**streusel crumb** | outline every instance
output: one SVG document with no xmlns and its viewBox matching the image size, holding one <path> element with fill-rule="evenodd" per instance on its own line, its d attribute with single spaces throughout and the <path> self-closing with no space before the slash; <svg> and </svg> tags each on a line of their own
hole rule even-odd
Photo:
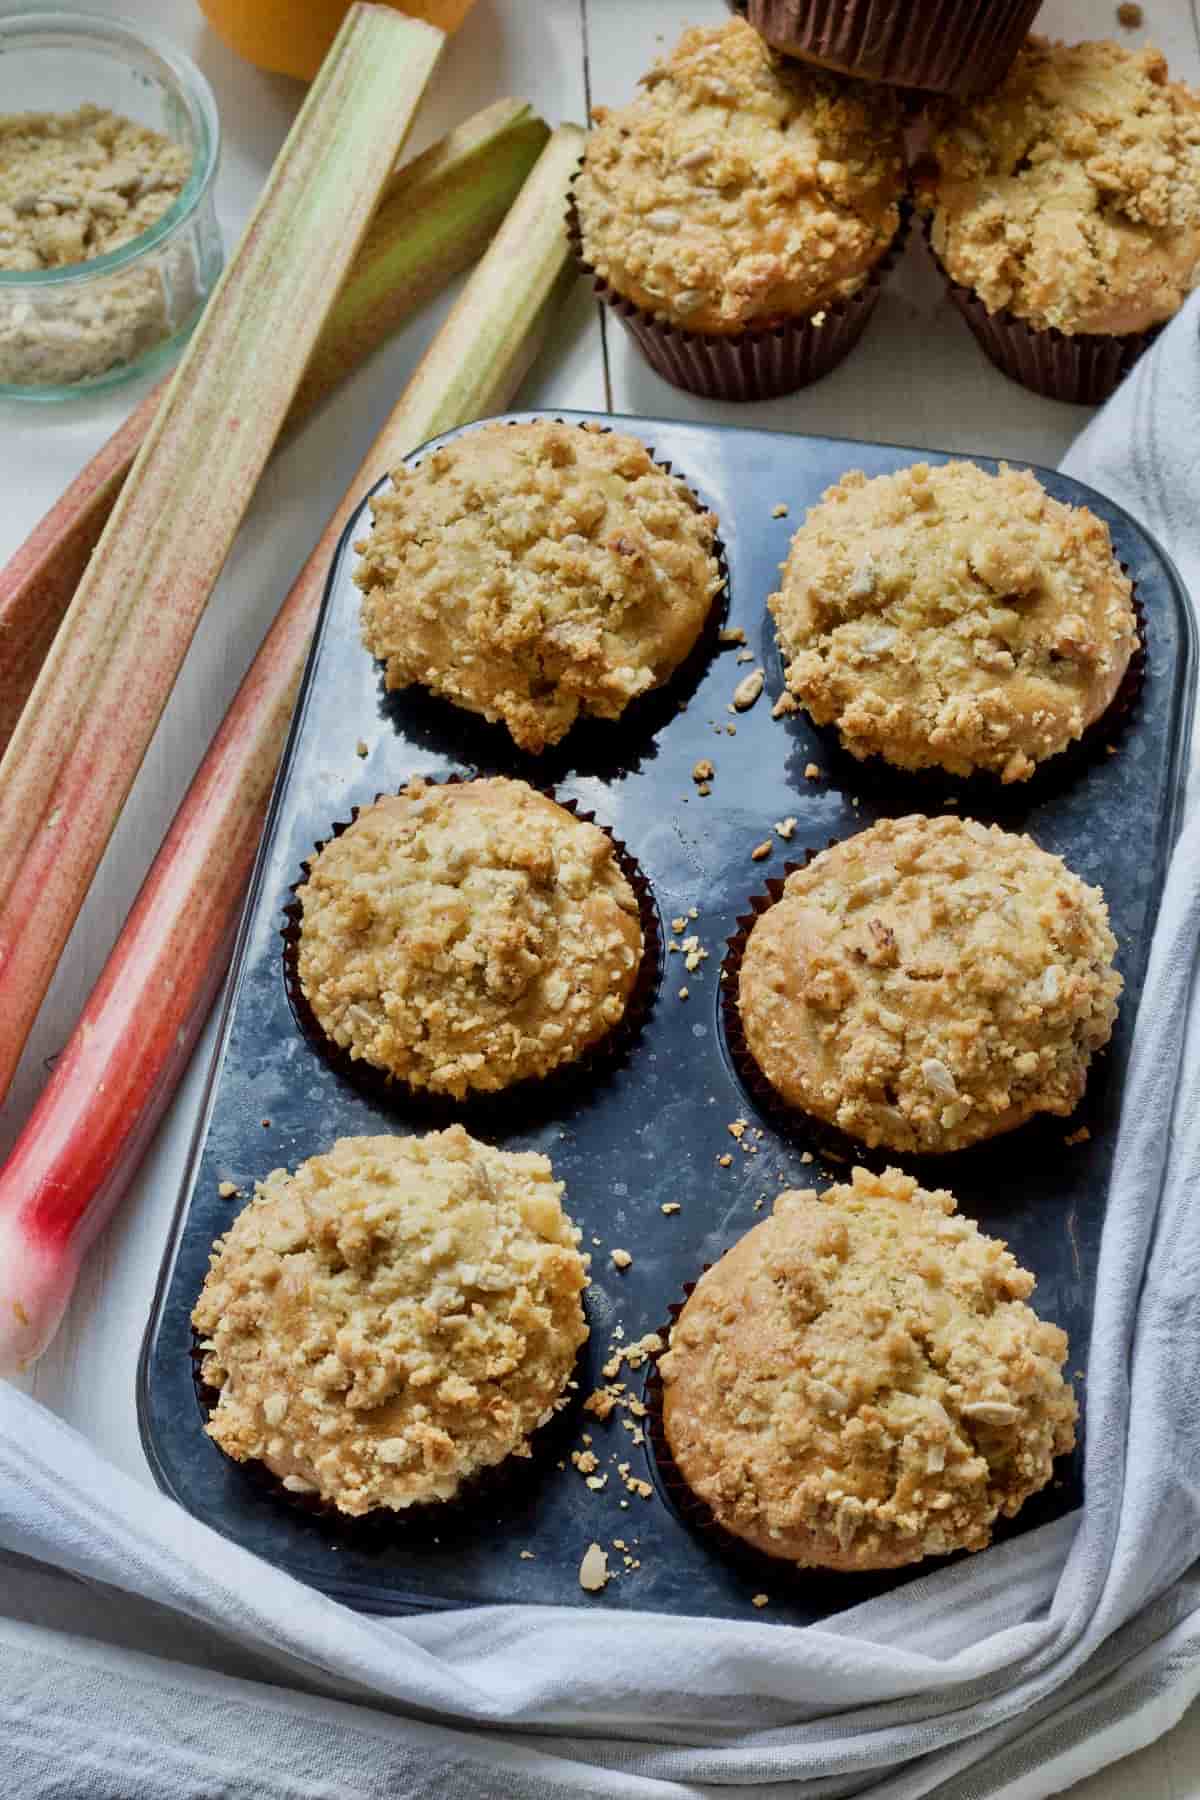
<svg viewBox="0 0 1200 1800">
<path fill-rule="evenodd" d="M 1122 980 L 1112 966 L 1116 948 L 1103 895 L 1028 838 L 967 819 L 916 816 L 884 821 L 826 851 L 787 879 L 781 898 L 754 922 L 739 971 L 738 1006 L 748 1048 L 767 1080 L 785 1101 L 866 1143 L 908 1153 L 950 1151 L 1010 1129 L 1039 1112 L 1067 1116 L 1083 1094 L 1091 1056 L 1111 1037 Z"/>
<path fill-rule="evenodd" d="M 1131 585 L 1114 557 L 1107 526 L 1089 510 L 1052 499 L 1032 473 L 1003 466 L 994 475 L 967 461 L 935 467 L 921 463 L 872 479 L 855 470 L 828 489 L 793 538 L 779 591 L 769 598 L 785 656 L 789 689 L 819 724 L 836 724 L 845 747 L 860 760 L 874 753 L 905 769 L 939 766 L 960 776 L 987 769 L 1008 782 L 1027 779 L 1041 761 L 1062 751 L 1104 713 L 1119 688 L 1138 640 Z"/>
<path fill-rule="evenodd" d="M 771 1217 L 751 1230 L 699 1281 L 672 1331 L 669 1352 L 660 1358 L 666 1435 L 680 1472 L 724 1528 L 767 1553 L 802 1565 L 849 1571 L 897 1567 L 931 1555 L 985 1548 L 997 1516 L 1010 1517 L 1051 1478 L 1054 1458 L 1073 1448 L 1077 1403 L 1062 1374 L 1068 1338 L 1025 1304 L 1035 1284 L 1004 1246 L 957 1213 L 951 1193 L 926 1190 L 894 1168 L 880 1176 L 856 1167 L 848 1185 L 783 1193 Z"/>
<path fill-rule="evenodd" d="M 563 1187 L 541 1154 L 501 1151 L 477 1142 L 458 1126 L 423 1137 L 345 1137 L 292 1172 L 276 1169 L 213 1249 L 211 1267 L 191 1320 L 204 1343 L 203 1379 L 219 1391 L 207 1432 L 231 1458 L 260 1460 L 294 1493 L 316 1493 L 350 1515 L 450 1498 L 468 1477 L 513 1455 L 529 1455 L 528 1439 L 558 1405 L 587 1331 L 580 1296 L 588 1281 L 577 1230 L 561 1209 Z"/>
<path fill-rule="evenodd" d="M 714 550 L 717 519 L 699 505 L 683 480 L 656 465 L 644 444 L 628 435 L 537 421 L 481 426 L 393 473 L 392 487 L 372 499 L 373 528 L 359 545 L 363 635 L 368 650 L 383 663 L 389 689 L 422 684 L 465 709 L 504 723 L 519 748 L 536 753 L 560 741 L 581 713 L 615 720 L 635 698 L 666 681 L 695 645 L 723 582 Z"/>
<path fill-rule="evenodd" d="M 440 786 L 418 781 L 362 810 L 355 822 L 317 854 L 298 896 L 302 912 L 297 962 L 302 989 L 320 1027 L 337 1046 L 416 1087 L 461 1097 L 470 1090 L 495 1091 L 524 1078 L 544 1076 L 602 1039 L 622 1019 L 641 964 L 643 945 L 637 902 L 607 835 L 522 782 L 498 777 Z"/>
</svg>

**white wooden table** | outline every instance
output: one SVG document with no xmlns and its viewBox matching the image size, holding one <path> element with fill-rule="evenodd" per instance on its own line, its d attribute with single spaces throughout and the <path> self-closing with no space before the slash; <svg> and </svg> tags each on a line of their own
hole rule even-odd
<svg viewBox="0 0 1200 1800">
<path fill-rule="evenodd" d="M 432 307 L 376 357 L 269 468 L 205 618 L 0 1115 L 0 1156 L 18 1131 L 103 962 L 188 781 L 277 605 L 446 308 L 448 300 Z M 1021 457 L 1053 465 L 1088 418 L 1086 412 L 1030 396 L 990 369 L 914 245 L 884 295 L 864 342 L 844 366 L 809 392 L 747 409 L 695 400 L 664 384 L 638 359 L 620 329 L 603 320 L 581 283 L 519 398 L 522 406 L 591 408 L 731 422 Z M 415 152 L 468 113 L 507 93 L 527 98 L 550 120 L 584 120 L 588 104 L 628 99 L 638 76 L 686 24 L 725 17 L 722 0 L 482 0 L 448 50 L 411 142 Z M 134 1368 L 172 1209 L 180 1187 L 212 1040 L 211 1027 L 122 1211 L 96 1247 L 57 1341 L 26 1382 L 31 1391 L 99 1444 L 120 1465 L 149 1482 L 134 1418 Z M 193 0 L 89 0 L 94 9 L 141 19 L 176 40 L 204 70 L 217 96 L 225 139 L 216 200 L 227 245 L 232 245 L 297 106 L 301 88 L 242 65 L 207 29 Z M 109 398 L 50 410 L 0 406 L 0 558 L 6 557 L 140 396 L 129 389 Z M 1146 0 L 1146 26 L 1131 34 L 1117 28 L 1114 0 L 1045 0 L 1039 28 L 1069 39 L 1106 35 L 1160 44 L 1176 74 L 1200 83 L 1200 32 L 1189 0 Z M 1194 1710 L 1166 1739 L 1073 1790 L 1083 1800 L 1108 1800 L 1134 1792 L 1148 1800 L 1200 1800 L 1200 1710 Z"/>
</svg>

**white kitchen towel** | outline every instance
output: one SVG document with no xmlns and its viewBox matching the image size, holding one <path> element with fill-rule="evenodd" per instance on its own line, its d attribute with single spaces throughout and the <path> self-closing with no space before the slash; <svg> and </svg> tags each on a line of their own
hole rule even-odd
<svg viewBox="0 0 1200 1800">
<path fill-rule="evenodd" d="M 1101 1255 L 1088 1368 L 1087 1505 L 1081 1512 L 808 1629 L 584 1610 L 503 1608 L 391 1620 L 362 1617 L 258 1562 L 107 1464 L 77 1435 L 15 1390 L 0 1387 L 0 1628 L 0 1741 L 6 1785 L 23 1800 L 366 1800 L 370 1796 L 690 1797 L 820 1800 L 868 1792 L 882 1800 L 1047 1795 L 1166 1729 L 1200 1688 L 1200 1101 L 1200 1010 L 1190 1005 L 1200 924 L 1200 809 L 1193 808 L 1171 865 L 1135 1036 Z M 1200 588 L 1200 297 L 1196 298 L 1077 443 L 1064 467 L 1121 501 L 1167 544 L 1193 588 Z"/>
</svg>

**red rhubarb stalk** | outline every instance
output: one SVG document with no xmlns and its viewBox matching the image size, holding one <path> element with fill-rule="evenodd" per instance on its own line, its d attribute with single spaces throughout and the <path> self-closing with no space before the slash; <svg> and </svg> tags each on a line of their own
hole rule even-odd
<svg viewBox="0 0 1200 1800">
<path fill-rule="evenodd" d="M 35 1016 L 258 480 L 384 186 L 443 41 L 442 33 L 385 7 L 353 5 L 278 157 L 240 243 L 204 310 L 67 612 L 0 764 L 0 1094 L 6 1089 Z"/>
<path fill-rule="evenodd" d="M 526 103 L 505 98 L 475 115 L 391 177 L 369 230 L 328 319 L 289 412 L 283 435 L 287 435 L 389 336 L 450 279 L 474 263 L 499 226 L 550 133 Z M 163 380 L 84 469 L 0 572 L 0 755 L 5 748 L 134 459 L 149 430 L 169 382 Z"/>
<path fill-rule="evenodd" d="M 180 808 L 84 1013 L 0 1175 L 0 1376 L 28 1368 L 52 1338 L 70 1296 L 83 1254 L 110 1216 L 179 1080 L 227 963 L 244 887 L 248 879 L 316 613 L 336 543 L 366 490 L 426 439 L 507 405 L 535 354 L 570 277 L 570 255 L 562 225 L 567 186 L 583 145 L 578 127 L 556 130 L 509 215 L 413 377 L 277 616 Z"/>
</svg>

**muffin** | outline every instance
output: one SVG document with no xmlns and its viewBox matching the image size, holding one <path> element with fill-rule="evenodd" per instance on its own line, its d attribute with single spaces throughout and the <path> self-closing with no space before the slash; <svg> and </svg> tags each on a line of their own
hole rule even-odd
<svg viewBox="0 0 1200 1800">
<path fill-rule="evenodd" d="M 744 9 L 752 25 L 779 51 L 865 79 L 932 91 L 966 95 L 989 88 L 1001 79 L 1017 53 L 1041 0 L 910 0 L 881 5 L 878 0 L 749 0 Z"/>
<path fill-rule="evenodd" d="M 746 941 L 737 980 L 736 1009 L 753 1064 L 781 1101 L 871 1146 L 909 1153 L 946 1153 L 1008 1131 L 1038 1113 L 1069 1115 L 1083 1093 L 1090 1059 L 1111 1037 L 1122 980 L 1112 967 L 1116 946 L 1103 896 L 1029 839 L 966 818 L 914 816 L 879 823 L 828 850 L 787 878 L 781 897 L 757 917 Z"/>
<path fill-rule="evenodd" d="M 997 90 L 969 104 L 938 103 L 931 113 L 930 168 L 921 181 L 922 203 L 931 215 L 930 241 L 958 306 L 991 360 L 1013 378 L 1051 397 L 1094 403 L 1106 397 L 1164 321 L 1173 316 L 1195 284 L 1200 266 L 1200 94 L 1169 78 L 1165 58 L 1155 49 L 1130 50 L 1106 41 L 1067 45 L 1031 37 Z"/>
<path fill-rule="evenodd" d="M 230 1458 L 263 1462 L 290 1493 L 313 1495 L 350 1515 L 447 1500 L 478 1472 L 530 1451 L 529 1436 L 557 1410 L 587 1331 L 580 1296 L 588 1281 L 577 1230 L 561 1209 L 562 1189 L 546 1156 L 490 1149 L 457 1126 L 425 1137 L 345 1137 L 292 1172 L 273 1170 L 217 1245 L 191 1322 L 203 1341 L 202 1379 L 218 1393 L 206 1431 Z"/>
<path fill-rule="evenodd" d="M 700 1280 L 672 1331 L 669 1351 L 660 1359 L 664 1433 L 681 1477 L 724 1529 L 767 1554 L 803 1566 L 850 1572 L 889 1569 L 958 1550 L 984 1549 L 998 1516 L 1010 1517 L 1051 1479 L 1054 1458 L 1073 1449 L 1077 1404 L 1062 1375 L 1068 1338 L 1024 1304 L 1036 1284 L 1003 1245 L 957 1213 L 949 1191 L 926 1191 L 895 1169 L 878 1176 L 856 1167 L 849 1185 L 781 1194 L 770 1217 L 743 1237 Z"/>
<path fill-rule="evenodd" d="M 437 786 L 416 779 L 397 795 L 380 798 L 318 852 L 296 894 L 301 916 L 294 961 L 302 993 L 320 1030 L 336 1048 L 417 1089 L 460 1099 L 469 1092 L 493 1092 L 575 1061 L 609 1034 L 623 1018 L 641 966 L 644 945 L 638 902 L 608 835 L 522 782 L 497 777 Z"/>
<path fill-rule="evenodd" d="M 722 26 L 689 29 L 642 80 L 639 97 L 621 109 L 595 108 L 582 168 L 573 186 L 574 226 L 581 258 L 658 372 L 677 385 L 713 397 L 747 400 L 792 390 L 825 373 L 851 349 L 877 300 L 880 265 L 899 235 L 905 178 L 899 106 L 892 95 L 778 59 L 746 23 L 735 18 Z"/>
<path fill-rule="evenodd" d="M 704 510 L 681 479 L 655 464 L 646 446 L 626 433 L 537 422 L 482 425 L 394 473 L 391 488 L 372 498 L 373 530 L 356 548 L 362 557 L 354 578 L 363 591 L 362 628 L 367 649 L 384 664 L 388 689 L 420 684 L 490 721 L 502 721 L 520 749 L 537 753 L 561 740 L 581 713 L 616 720 L 631 701 L 666 682 L 697 643 L 722 585 L 714 515 Z"/>
<path fill-rule="evenodd" d="M 1138 639 L 1130 582 L 1115 559 L 1106 525 L 1086 509 L 1054 501 L 1030 472 L 1002 467 L 994 476 L 968 461 L 933 467 L 920 463 L 870 480 L 855 470 L 826 492 L 792 539 L 780 590 L 769 599 L 787 664 L 787 686 L 819 725 L 836 725 L 845 748 L 859 760 L 876 753 L 903 770 L 939 767 L 960 777 L 987 770 L 1005 782 L 1025 781 L 1044 760 L 1062 752 L 1106 712 L 1123 680 Z"/>
</svg>

